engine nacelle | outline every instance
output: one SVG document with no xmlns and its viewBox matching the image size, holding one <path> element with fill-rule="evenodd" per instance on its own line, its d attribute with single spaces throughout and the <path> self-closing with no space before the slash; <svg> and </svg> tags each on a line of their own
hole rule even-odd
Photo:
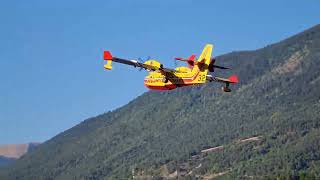
<svg viewBox="0 0 320 180">
<path fill-rule="evenodd" d="M 159 69 L 163 68 L 163 65 L 159 62 L 155 60 L 149 60 L 145 62 L 144 63 L 144 64 L 153 66 Z"/>
</svg>

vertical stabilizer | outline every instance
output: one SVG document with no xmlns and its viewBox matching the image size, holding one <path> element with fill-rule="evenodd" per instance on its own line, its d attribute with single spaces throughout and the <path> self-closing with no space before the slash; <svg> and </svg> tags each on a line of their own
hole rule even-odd
<svg viewBox="0 0 320 180">
<path fill-rule="evenodd" d="M 208 65 L 210 64 L 212 52 L 213 46 L 212 44 L 207 44 L 204 48 L 199 58 L 198 57 L 198 62 Z"/>
<path fill-rule="evenodd" d="M 193 71 L 196 74 L 198 74 L 198 76 L 195 81 L 197 81 L 194 83 L 205 83 L 206 81 L 206 77 L 208 72 L 208 68 L 211 61 L 211 57 L 213 48 L 213 45 L 211 44 L 207 44 L 204 48 L 200 56 L 197 61 L 196 65 L 194 66 Z"/>
</svg>

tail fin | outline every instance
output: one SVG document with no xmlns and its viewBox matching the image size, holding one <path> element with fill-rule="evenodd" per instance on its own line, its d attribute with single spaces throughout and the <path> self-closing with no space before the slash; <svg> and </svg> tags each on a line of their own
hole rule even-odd
<svg viewBox="0 0 320 180">
<path fill-rule="evenodd" d="M 198 74 L 198 76 L 195 81 L 198 83 L 204 83 L 206 82 L 206 78 L 208 71 L 209 66 L 211 59 L 211 57 L 213 46 L 212 44 L 207 44 L 204 48 L 202 52 L 197 61 L 196 63 L 195 61 L 195 65 L 192 71 L 194 72 L 192 73 Z"/>
<path fill-rule="evenodd" d="M 213 47 L 213 45 L 211 44 L 207 44 L 204 48 L 199 58 L 198 57 L 198 62 L 203 63 L 201 64 L 206 64 L 208 66 L 210 64 L 212 51 Z"/>
</svg>

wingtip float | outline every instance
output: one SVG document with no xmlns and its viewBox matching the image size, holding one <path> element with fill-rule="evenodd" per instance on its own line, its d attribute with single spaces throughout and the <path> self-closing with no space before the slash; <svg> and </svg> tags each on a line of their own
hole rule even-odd
<svg viewBox="0 0 320 180">
<path fill-rule="evenodd" d="M 204 84 L 208 82 L 219 82 L 225 85 L 221 88 L 225 92 L 230 92 L 231 90 L 229 87 L 230 84 L 234 84 L 239 82 L 238 77 L 235 75 L 230 76 L 229 78 L 225 78 L 215 77 L 207 73 L 210 72 L 214 72 L 215 69 L 228 69 L 230 68 L 215 65 L 216 60 L 211 57 L 213 46 L 212 44 L 207 44 L 204 48 L 198 60 L 196 60 L 196 55 L 191 55 L 188 59 L 182 58 L 175 58 L 175 60 L 183 61 L 187 63 L 188 67 L 184 66 L 174 69 L 166 68 L 159 62 L 155 60 L 149 60 L 143 63 L 136 60 L 131 60 L 113 57 L 110 51 L 104 51 L 104 59 L 107 63 L 103 66 L 107 70 L 112 70 L 112 62 L 115 62 L 141 68 L 150 71 L 148 75 L 144 78 L 144 83 L 147 88 L 154 90 L 171 90 L 180 87 L 195 85 L 199 85 Z"/>
</svg>

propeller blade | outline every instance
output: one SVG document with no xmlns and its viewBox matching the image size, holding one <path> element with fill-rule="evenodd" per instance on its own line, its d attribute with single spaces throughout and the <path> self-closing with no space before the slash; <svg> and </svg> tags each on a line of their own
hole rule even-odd
<svg viewBox="0 0 320 180">
<path fill-rule="evenodd" d="M 214 68 L 223 69 L 229 69 L 231 68 L 219 66 L 215 65 L 213 65 Z"/>
</svg>

